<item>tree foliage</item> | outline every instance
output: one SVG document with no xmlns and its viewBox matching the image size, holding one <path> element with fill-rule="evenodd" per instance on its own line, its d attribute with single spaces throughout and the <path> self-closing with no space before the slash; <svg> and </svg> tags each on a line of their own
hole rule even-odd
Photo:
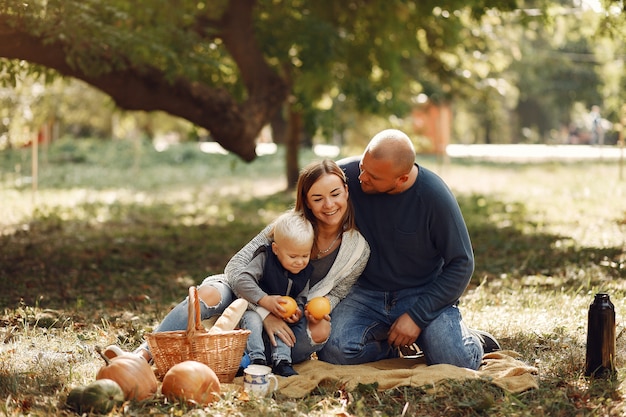
<svg viewBox="0 0 626 417">
<path fill-rule="evenodd" d="M 425 92 L 434 97 L 452 94 L 452 83 L 458 76 L 452 57 L 459 45 L 468 43 L 463 30 L 467 17 L 478 18 L 493 8 L 511 10 L 518 6 L 515 0 L 481 0 L 469 6 L 458 0 L 439 1 L 357 0 L 338 2 L 327 0 L 224 0 L 209 2 L 194 0 L 109 0 L 36 0 L 28 1 L 0 0 L 0 56 L 15 60 L 24 60 L 44 68 L 52 68 L 63 75 L 79 78 L 109 94 L 120 108 L 139 110 L 162 110 L 207 128 L 216 141 L 246 160 L 254 159 L 254 139 L 259 131 L 291 96 L 289 104 L 305 115 L 317 110 L 314 104 L 324 99 L 351 100 L 355 109 L 383 114 L 404 111 L 415 93 Z M 14 61 L 2 61 L 6 74 L 14 74 Z"/>
<path fill-rule="evenodd" d="M 210 9 L 203 3 L 192 1 L 174 2 L 155 0 L 101 2 L 95 1 L 52 0 L 23 2 L 3 1 L 0 5 L 0 56 L 24 60 L 56 70 L 63 75 L 79 78 L 109 94 L 119 107 L 132 110 L 161 110 L 186 119 L 209 130 L 217 141 L 246 160 L 254 159 L 254 139 L 269 117 L 288 95 L 285 83 L 266 61 L 254 37 L 253 22 L 254 2 L 243 0 L 212 3 Z"/>
<path fill-rule="evenodd" d="M 195 0 L 112 0 L 105 2 L 97 0 L 0 0 L 0 57 L 0 78 L 11 84 L 22 70 L 49 75 L 56 73 L 80 79 L 107 93 L 120 108 L 131 110 L 162 110 L 207 129 L 216 141 L 248 162 L 255 157 L 255 138 L 263 126 L 272 122 L 276 134 L 282 118 L 291 148 L 298 145 L 302 131 L 308 138 L 321 131 L 328 137 L 355 122 L 354 113 L 404 116 L 421 95 L 433 102 L 455 101 L 456 109 L 473 114 L 472 126 L 466 126 L 463 133 L 476 129 L 474 138 L 460 140 L 490 142 L 492 137 L 520 139 L 517 132 L 526 127 L 544 136 L 569 118 L 570 108 L 579 102 L 587 106 L 603 101 L 609 114 L 615 114 L 621 103 L 624 26 L 619 1 L 603 2 L 605 13 L 588 13 L 590 2 L 570 1 L 481 0 L 468 4 L 459 0 L 434 1 L 376 0 L 221 0 L 210 2 Z"/>
</svg>

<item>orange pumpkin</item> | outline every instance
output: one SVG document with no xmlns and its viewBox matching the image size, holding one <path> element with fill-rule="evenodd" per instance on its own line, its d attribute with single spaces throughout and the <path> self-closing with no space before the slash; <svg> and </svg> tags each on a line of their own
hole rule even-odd
<svg viewBox="0 0 626 417">
<path fill-rule="evenodd" d="M 296 301 L 291 297 L 289 296 L 281 296 L 280 298 L 281 304 L 286 311 L 282 313 L 282 317 L 286 319 L 290 317 L 295 313 L 298 308 Z"/>
<path fill-rule="evenodd" d="M 106 363 L 98 371 L 96 375 L 96 380 L 103 379 L 110 379 L 118 383 L 124 393 L 125 400 L 135 400 L 140 401 L 153 396 L 156 392 L 158 387 L 158 383 L 155 375 L 152 369 L 145 359 L 135 354 L 124 352 L 115 352 L 115 356 L 111 355 L 111 351 L 108 347 L 105 355 L 101 349 L 98 345 L 95 349 Z"/>
<path fill-rule="evenodd" d="M 167 372 L 164 377 L 161 389 L 161 393 L 171 401 L 183 401 L 194 404 L 203 405 L 207 405 L 219 399 L 221 388 L 219 380 L 214 371 L 207 365 L 197 361 L 189 360 L 173 365 Z"/>
<path fill-rule="evenodd" d="M 121 348 L 115 345 L 110 345 L 108 346 L 107 346 L 103 352 L 103 353 L 107 358 L 112 359 L 117 356 L 122 356 L 125 352 Z"/>
</svg>

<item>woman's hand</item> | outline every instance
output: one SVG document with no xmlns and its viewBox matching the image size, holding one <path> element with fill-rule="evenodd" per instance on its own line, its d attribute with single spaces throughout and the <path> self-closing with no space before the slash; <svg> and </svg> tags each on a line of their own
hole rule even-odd
<svg viewBox="0 0 626 417">
<path fill-rule="evenodd" d="M 275 337 L 277 336 L 286 344 L 290 347 L 294 346 L 296 340 L 293 332 L 287 323 L 282 319 L 272 314 L 268 314 L 262 323 L 272 345 L 272 346 L 276 346 L 276 341 Z M 296 316 L 295 313 L 292 317 Z"/>
<path fill-rule="evenodd" d="M 321 319 L 317 319 L 313 316 L 305 309 L 305 314 L 307 321 L 310 325 L 316 325 L 322 321 L 326 321 L 330 322 L 331 318 L 328 314 L 323 316 Z"/>
<path fill-rule="evenodd" d="M 306 319 L 307 317 L 309 331 L 311 339 L 314 343 L 325 343 L 330 335 L 331 327 L 330 322 L 331 318 L 330 315 L 326 315 L 319 320 L 315 318 L 307 311 L 305 311 Z"/>
</svg>

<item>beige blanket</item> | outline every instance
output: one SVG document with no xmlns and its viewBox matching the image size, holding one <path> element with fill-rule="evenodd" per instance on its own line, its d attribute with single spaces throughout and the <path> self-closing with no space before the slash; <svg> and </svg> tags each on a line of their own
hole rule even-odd
<svg viewBox="0 0 626 417">
<path fill-rule="evenodd" d="M 440 381 L 450 379 L 484 378 L 507 391 L 517 393 L 538 387 L 536 379 L 537 369 L 520 361 L 518 353 L 511 351 L 499 351 L 484 356 L 484 362 L 478 371 L 458 367 L 450 365 L 438 365 L 426 366 L 423 359 L 392 359 L 359 365 L 334 365 L 318 360 L 307 361 L 294 366 L 299 375 L 287 378 L 279 377 L 279 389 L 280 393 L 292 398 L 300 398 L 305 396 L 321 384 L 330 383 L 343 383 L 348 390 L 355 388 L 359 383 L 366 384 L 378 383 L 379 390 L 385 390 L 403 386 L 410 386 L 419 387 L 427 385 L 434 385 Z"/>
</svg>

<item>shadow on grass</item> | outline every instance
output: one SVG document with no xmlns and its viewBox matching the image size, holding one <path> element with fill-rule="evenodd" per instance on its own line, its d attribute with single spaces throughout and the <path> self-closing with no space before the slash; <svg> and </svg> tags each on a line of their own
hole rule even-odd
<svg viewBox="0 0 626 417">
<path fill-rule="evenodd" d="M 110 219 L 102 223 L 85 220 L 66 220 L 56 213 L 39 216 L 24 230 L 9 236 L 0 236 L 0 307 L 14 308 L 21 304 L 54 309 L 90 308 L 105 309 L 131 308 L 147 298 L 163 305 L 181 299 L 189 285 L 201 282 L 204 277 L 221 272 L 229 259 L 277 213 L 289 207 L 294 201 L 289 193 L 278 193 L 261 199 L 228 202 L 229 206 L 211 217 L 202 209 L 182 215 L 176 206 L 168 204 L 144 205 L 132 204 L 108 206 L 99 203 L 76 208 L 85 212 L 107 211 Z M 510 206 L 480 195 L 459 198 L 469 228 L 476 254 L 476 271 L 471 284 L 477 285 L 483 280 L 497 279 L 503 275 L 515 279 L 538 277 L 557 279 L 559 285 L 567 284 L 578 287 L 583 279 L 591 283 L 603 277 L 626 278 L 626 270 L 619 263 L 623 257 L 622 248 L 580 248 L 575 245 L 558 245 L 570 237 L 532 232 L 536 228 L 528 219 L 523 205 Z M 551 285 L 547 278 L 533 283 Z"/>
<path fill-rule="evenodd" d="M 293 199 L 285 193 L 279 193 L 263 199 L 232 203 L 222 214 L 210 215 L 204 210 L 181 214 L 178 207 L 169 204 L 145 205 L 131 204 L 108 206 L 100 203 L 75 208 L 85 212 L 108 212 L 109 220 L 102 222 L 87 220 L 65 220 L 57 213 L 43 215 L 33 219 L 26 229 L 0 238 L 0 307 L 14 308 L 21 304 L 55 309 L 81 307 L 118 308 L 146 298 L 165 303 L 180 299 L 186 292 L 188 286 L 202 281 L 206 276 L 222 272 L 230 257 L 266 225 L 266 217 L 272 218 L 276 212 L 286 209 Z"/>
<path fill-rule="evenodd" d="M 475 285 L 486 279 L 490 280 L 504 277 L 523 280 L 530 285 L 569 286 L 574 289 L 583 284 L 593 285 L 605 279 L 626 278 L 626 268 L 624 268 L 624 251 L 622 247 L 580 247 L 570 236 L 550 234 L 539 231 L 538 225 L 534 224 L 522 203 L 504 203 L 483 195 L 461 196 L 459 201 L 468 225 L 475 254 L 475 272 L 471 283 Z"/>
</svg>

